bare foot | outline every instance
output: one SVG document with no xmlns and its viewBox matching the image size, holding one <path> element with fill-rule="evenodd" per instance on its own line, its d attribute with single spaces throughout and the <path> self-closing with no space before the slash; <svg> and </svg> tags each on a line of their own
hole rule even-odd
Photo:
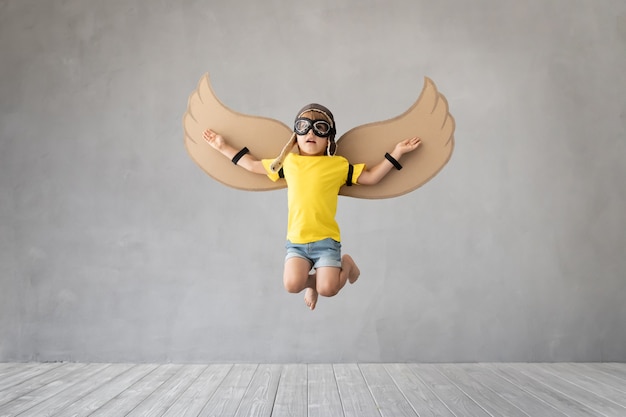
<svg viewBox="0 0 626 417">
<path fill-rule="evenodd" d="M 318 291 L 312 288 L 307 288 L 305 292 L 305 294 L 304 299 L 307 306 L 312 310 L 314 310 L 318 299 Z"/>
<path fill-rule="evenodd" d="M 348 276 L 348 281 L 352 284 L 357 281 L 360 275 L 360 271 L 356 264 L 350 255 L 342 255 L 342 268 L 347 272 Z"/>
</svg>

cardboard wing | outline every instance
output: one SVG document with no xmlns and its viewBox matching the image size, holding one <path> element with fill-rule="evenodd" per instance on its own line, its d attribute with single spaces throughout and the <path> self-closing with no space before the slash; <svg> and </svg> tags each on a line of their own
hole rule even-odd
<svg viewBox="0 0 626 417">
<path fill-rule="evenodd" d="M 437 89 L 432 79 L 425 78 L 422 92 L 413 106 L 400 116 L 384 121 L 367 124 L 356 127 L 347 132 L 337 141 L 338 147 L 337 153 L 345 157 L 352 163 L 363 163 L 370 167 L 380 162 L 386 152 L 391 152 L 398 142 L 416 136 L 421 138 L 421 145 L 414 151 L 404 155 L 400 161 L 403 167 L 400 171 L 394 169 L 376 185 L 341 187 L 340 194 L 347 196 L 372 199 L 391 198 L 413 191 L 431 179 L 443 168 L 450 158 L 454 147 L 455 120 L 449 112 L 447 100 Z"/>
<path fill-rule="evenodd" d="M 429 78 L 425 78 L 423 89 L 417 101 L 404 113 L 392 119 L 358 126 L 343 134 L 338 140 L 337 154 L 345 157 L 352 163 L 364 163 L 370 167 L 383 160 L 385 152 L 391 152 L 398 142 L 416 136 L 423 141 L 418 149 L 403 156 L 401 163 L 404 169 L 391 171 L 379 184 L 366 186 L 354 185 L 350 187 L 345 186 L 340 189 L 340 195 L 371 199 L 391 198 L 413 191 L 431 179 L 443 168 L 450 158 L 454 147 L 455 122 L 448 109 L 448 102 Z M 284 180 L 273 182 L 266 176 L 251 173 L 235 165 L 204 141 L 202 134 L 205 129 L 210 128 L 218 132 L 235 148 L 247 147 L 254 156 L 261 159 L 271 159 L 279 155 L 285 143 L 292 136 L 292 130 L 282 122 L 269 118 L 247 115 L 235 112 L 219 101 L 211 87 L 207 73 L 199 81 L 197 89 L 191 93 L 183 120 L 185 146 L 191 158 L 209 175 L 225 185 L 242 190 L 259 191 L 273 190 L 287 187 Z"/>
<path fill-rule="evenodd" d="M 275 158 L 280 152 L 283 146 L 292 134 L 291 129 L 279 121 L 273 119 L 242 114 L 229 109 L 219 101 L 211 87 L 208 74 L 205 74 L 199 81 L 197 89 L 192 92 L 189 98 L 187 110 L 183 117 L 184 139 L 186 148 L 192 160 L 209 175 L 218 181 L 233 188 L 252 191 L 263 191 L 283 188 L 287 186 L 284 180 L 274 182 L 265 176 L 252 173 L 235 165 L 203 140 L 202 134 L 208 127 L 220 133 L 229 144 L 238 149 L 248 147 L 251 154 L 258 158 L 265 159 Z"/>
</svg>

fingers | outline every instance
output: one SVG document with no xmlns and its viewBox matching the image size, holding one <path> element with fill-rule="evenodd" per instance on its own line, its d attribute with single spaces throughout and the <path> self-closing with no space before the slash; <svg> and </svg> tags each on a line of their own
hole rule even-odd
<svg viewBox="0 0 626 417">
<path fill-rule="evenodd" d="M 400 145 L 407 151 L 411 151 L 416 149 L 421 143 L 421 139 L 418 137 L 412 137 L 414 138 L 407 139 L 403 141 Z"/>
<path fill-rule="evenodd" d="M 216 136 L 215 132 L 214 132 L 210 129 L 206 129 L 203 133 L 203 137 L 208 140 L 209 139 L 214 139 Z"/>
<path fill-rule="evenodd" d="M 206 129 L 203 133 L 203 136 L 206 142 L 210 144 L 214 143 L 214 142 L 219 140 L 219 135 L 210 129 Z"/>
<path fill-rule="evenodd" d="M 408 144 L 411 150 L 415 150 L 421 143 L 421 139 L 417 137 L 413 137 L 415 138 L 410 139 Z"/>
<path fill-rule="evenodd" d="M 406 139 L 400 143 L 410 145 L 416 144 L 421 142 L 421 139 L 418 137 L 414 137 L 412 138 Z"/>
</svg>

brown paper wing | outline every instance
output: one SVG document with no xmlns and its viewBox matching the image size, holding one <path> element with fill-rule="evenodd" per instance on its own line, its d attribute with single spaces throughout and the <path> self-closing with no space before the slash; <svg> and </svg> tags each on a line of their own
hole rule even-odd
<svg viewBox="0 0 626 417">
<path fill-rule="evenodd" d="M 207 73 L 199 81 L 197 89 L 192 92 L 188 101 L 188 107 L 183 117 L 184 139 L 186 148 L 191 158 L 210 176 L 228 186 L 239 189 L 257 191 L 272 190 L 287 187 L 284 180 L 273 182 L 266 176 L 252 173 L 235 165 L 205 142 L 202 136 L 203 131 L 210 128 L 222 135 L 229 144 L 238 149 L 248 147 L 251 154 L 260 159 L 275 158 L 280 152 L 283 146 L 291 136 L 291 129 L 281 122 L 273 119 L 241 114 L 231 110 L 219 101 L 211 87 Z"/>
<path fill-rule="evenodd" d="M 422 142 L 418 149 L 403 156 L 400 162 L 404 168 L 398 171 L 394 169 L 377 185 L 341 187 L 340 195 L 363 198 L 376 199 L 395 197 L 412 191 L 424 184 L 439 172 L 451 157 L 454 145 L 455 122 L 449 111 L 446 99 L 437 89 L 432 80 L 425 78 L 424 86 L 420 96 L 411 108 L 400 116 L 384 121 L 362 125 L 347 132 L 338 140 L 337 154 L 344 156 L 353 164 L 364 163 L 371 168 L 382 160 L 386 152 L 391 152 L 398 142 L 416 136 L 421 138 Z"/>
</svg>

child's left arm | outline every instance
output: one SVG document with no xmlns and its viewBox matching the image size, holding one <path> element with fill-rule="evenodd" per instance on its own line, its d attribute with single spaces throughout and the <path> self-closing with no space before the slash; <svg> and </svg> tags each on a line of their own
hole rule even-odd
<svg viewBox="0 0 626 417">
<path fill-rule="evenodd" d="M 416 149 L 421 143 L 421 139 L 417 137 L 413 137 L 413 138 L 402 141 L 397 144 L 391 154 L 386 155 L 382 161 L 370 169 L 364 170 L 358 178 L 358 184 L 367 185 L 372 185 L 376 184 L 385 177 L 390 170 L 395 167 L 399 169 L 396 165 L 401 156 Z"/>
</svg>

